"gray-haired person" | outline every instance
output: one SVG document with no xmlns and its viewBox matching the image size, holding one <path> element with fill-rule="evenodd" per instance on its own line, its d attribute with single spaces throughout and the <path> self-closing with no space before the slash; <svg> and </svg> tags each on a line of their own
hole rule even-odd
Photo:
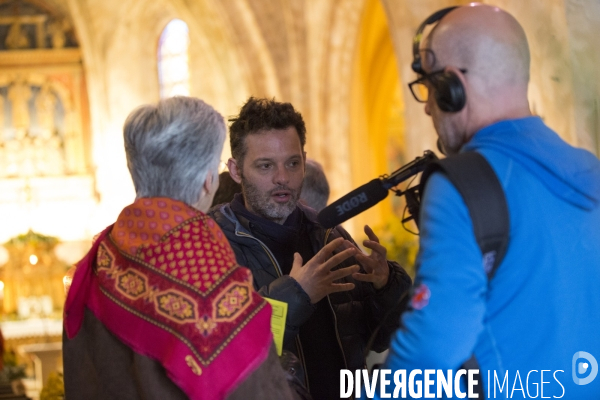
<svg viewBox="0 0 600 400">
<path fill-rule="evenodd" d="M 305 162 L 305 171 L 304 182 L 301 193 L 300 198 L 307 205 L 317 211 L 320 211 L 326 207 L 330 193 L 330 188 L 325 174 L 322 165 L 315 160 L 307 158 Z"/>
<path fill-rule="evenodd" d="M 136 200 L 121 212 L 116 221 L 96 238 L 91 250 L 77 265 L 65 304 L 63 346 L 65 391 L 67 399 L 289 399 L 291 394 L 274 348 L 270 327 L 270 307 L 252 288 L 252 277 L 250 271 L 237 265 L 232 249 L 217 224 L 205 214 L 218 186 L 218 165 L 226 133 L 223 117 L 202 100 L 189 97 L 174 97 L 135 109 L 125 121 L 124 138 L 128 166 L 136 191 Z"/>
</svg>

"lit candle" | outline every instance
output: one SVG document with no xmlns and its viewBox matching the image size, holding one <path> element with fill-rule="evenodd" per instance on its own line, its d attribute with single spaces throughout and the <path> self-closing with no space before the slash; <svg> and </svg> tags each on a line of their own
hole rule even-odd
<svg viewBox="0 0 600 400">
<path fill-rule="evenodd" d="M 68 294 L 76 269 L 75 265 L 68 270 L 66 274 L 63 278 L 63 282 L 65 293 L 66 294 Z"/>
</svg>

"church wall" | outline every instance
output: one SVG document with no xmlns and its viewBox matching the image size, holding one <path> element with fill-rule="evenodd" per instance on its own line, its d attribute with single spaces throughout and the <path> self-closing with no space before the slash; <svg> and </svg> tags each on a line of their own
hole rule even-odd
<svg viewBox="0 0 600 400">
<path fill-rule="evenodd" d="M 540 116 L 568 142 L 600 154 L 598 147 L 598 98 L 599 90 L 597 69 L 600 50 L 596 39 L 600 33 L 597 21 L 600 16 L 599 4 L 592 0 L 555 0 L 543 2 L 525 2 L 517 0 L 481 1 L 501 7 L 515 16 L 525 29 L 531 50 L 531 79 L 529 94 L 532 111 Z M 410 43 L 416 29 L 425 18 L 438 9 L 459 4 L 467 4 L 467 1 L 426 0 L 417 2 L 409 2 L 397 0 L 383 0 L 392 28 L 399 65 L 399 72 L 404 84 L 414 79 L 414 73 L 410 68 L 412 53 Z M 406 105 L 407 143 L 408 153 L 418 155 L 424 148 L 434 148 L 436 137 L 430 120 L 424 113 L 422 105 L 413 101 L 408 88 L 403 87 Z"/>
<path fill-rule="evenodd" d="M 577 144 L 593 152 L 600 157 L 600 40 L 600 2 L 593 0 L 568 0 L 565 5 L 569 32 L 570 54 L 567 54 L 572 66 L 570 73 L 573 81 L 574 113 Z"/>
<path fill-rule="evenodd" d="M 351 157 L 352 187 L 357 187 L 381 175 L 388 174 L 402 166 L 406 161 L 404 143 L 404 105 L 394 49 L 384 8 L 379 0 L 367 0 L 362 11 L 358 43 L 353 59 L 353 78 L 351 88 L 351 99 L 349 137 Z M 358 235 L 363 235 L 362 227 L 367 224 L 380 232 L 395 210 L 396 199 L 391 195 L 385 200 L 344 224 L 346 228 L 353 229 Z"/>
<path fill-rule="evenodd" d="M 531 55 L 531 73 L 529 90 L 530 106 L 533 113 L 539 115 L 550 127 L 554 129 L 568 142 L 574 145 L 579 145 L 575 131 L 573 82 L 571 72 L 573 67 L 571 63 L 568 25 L 564 0 L 553 0 L 542 3 L 534 2 L 520 2 L 512 0 L 504 0 L 496 3 L 513 14 L 517 18 L 524 28 L 528 38 Z"/>
<path fill-rule="evenodd" d="M 227 117 L 234 115 L 249 95 L 264 96 L 292 102 L 304 115 L 308 130 L 307 155 L 322 163 L 330 180 L 332 201 L 357 186 L 350 159 L 351 102 L 354 60 L 360 41 L 360 26 L 365 0 L 280 0 L 270 1 L 248 0 L 158 0 L 151 2 L 132 0 L 52 0 L 49 4 L 70 13 L 79 40 L 89 101 L 89 119 L 91 150 L 91 168 L 95 177 L 96 205 L 86 216 L 86 225 L 70 240 L 89 240 L 93 234 L 115 219 L 118 212 L 134 198 L 134 191 L 126 168 L 122 139 L 122 125 L 129 112 L 141 104 L 158 101 L 159 96 L 156 57 L 158 39 L 163 28 L 173 17 L 182 19 L 189 25 L 190 39 L 191 95 L 203 98 Z M 511 11 L 523 25 L 529 38 L 532 51 L 532 80 L 530 92 L 533 111 L 539 114 L 569 142 L 598 152 L 599 99 L 600 85 L 596 79 L 600 50 L 596 41 L 600 13 L 596 0 L 552 0 L 545 2 L 524 2 L 517 0 L 499 0 L 494 3 Z M 440 0 L 382 0 L 394 46 L 406 132 L 405 159 L 410 160 L 435 145 L 435 134 L 430 119 L 424 114 L 422 105 L 414 101 L 405 84 L 415 78 L 411 68 L 411 40 L 416 28 L 423 19 L 437 9 L 467 2 Z M 223 162 L 230 156 L 228 142 L 222 157 Z"/>
<path fill-rule="evenodd" d="M 175 17 L 188 23 L 190 38 L 190 95 L 202 98 L 228 118 L 233 115 L 250 95 L 292 102 L 304 116 L 308 130 L 306 151 L 323 165 L 331 186 L 330 202 L 372 178 L 399 167 L 400 160 L 409 161 L 427 149 L 435 149 L 436 136 L 430 118 L 424 114 L 423 105 L 415 102 L 405 84 L 416 77 L 411 69 L 413 33 L 424 18 L 442 7 L 468 3 L 462 0 L 381 0 L 388 27 L 369 31 L 362 26 L 369 0 L 58 0 L 38 0 L 72 18 L 79 46 L 80 58 L 70 68 L 78 71 L 79 106 L 84 158 L 81 173 L 64 180 L 44 179 L 36 186 L 52 196 L 29 202 L 26 187 L 0 178 L 3 188 L 13 189 L 1 194 L 0 209 L 4 229 L 0 227 L 0 243 L 32 226 L 42 234 L 57 236 L 63 241 L 54 251 L 63 262 L 75 263 L 89 247 L 92 236 L 114 221 L 122 208 L 133 201 L 135 195 L 123 151 L 122 127 L 126 117 L 136 106 L 158 101 L 157 44 L 163 28 Z M 569 142 L 600 154 L 600 82 L 597 74 L 600 63 L 600 6 L 597 0 L 549 0 L 542 2 L 515 0 L 483 1 L 504 7 L 521 22 L 529 38 L 532 55 L 530 95 L 532 109 Z M 359 225 L 395 219 L 390 201 L 346 224 L 357 240 L 363 236 Z M 388 28 L 394 48 L 383 55 L 377 50 L 361 51 L 365 32 L 381 32 Z M 397 106 L 395 128 L 387 127 L 384 96 Z M 390 152 L 390 135 L 404 132 L 399 152 Z M 60 288 L 61 263 L 50 278 L 54 289 Z M 0 263 L 7 272 L 7 254 L 0 253 Z M 395 90 L 383 90 L 381 81 L 398 86 Z M 57 83 L 53 89 L 58 95 L 69 91 Z M 389 70 L 389 57 L 395 57 L 396 73 Z M 227 141 L 222 157 L 223 162 L 231 155 Z M 10 285 L 11 275 L 4 272 L 3 278 Z M 15 271 L 25 264 L 13 261 Z M 18 297 L 7 289 L 6 297 Z M 42 84 L 36 76 L 31 82 Z M 366 113 L 357 116 L 362 106 Z M 54 305 L 61 303 L 57 294 Z"/>
<path fill-rule="evenodd" d="M 280 101 L 290 101 L 303 114 L 307 127 L 307 142 L 306 149 L 308 156 L 322 163 L 330 178 L 331 199 L 338 197 L 352 188 L 348 133 L 350 121 L 349 111 L 353 61 L 357 43 L 359 26 L 363 2 L 352 0 L 310 1 L 290 0 L 264 3 L 253 1 L 241 1 L 223 2 L 223 9 L 234 27 L 235 39 L 243 44 L 242 56 L 252 72 L 250 78 L 254 82 L 255 96 L 274 97 Z M 238 21 L 242 21 L 250 31 L 240 29 Z M 240 10 L 250 10 L 250 14 L 241 15 Z M 265 85 L 265 77 L 270 77 L 267 81 Z M 277 80 L 271 83 L 274 76 Z"/>
<path fill-rule="evenodd" d="M 157 62 L 157 49 L 159 37 L 167 23 L 174 18 L 179 18 L 188 24 L 190 39 L 190 95 L 202 98 L 217 109 L 226 117 L 233 114 L 242 100 L 249 95 L 245 67 L 237 59 L 237 50 L 230 41 L 217 7 L 209 2 L 154 1 L 150 3 L 135 1 L 89 1 L 69 1 L 73 14 L 77 15 L 86 59 L 86 70 L 90 76 L 89 83 L 91 117 L 94 134 L 94 163 L 96 167 L 97 187 L 101 197 L 97 212 L 90 224 L 90 232 L 96 232 L 115 218 L 123 207 L 133 201 L 135 194 L 126 165 L 122 135 L 122 126 L 128 114 L 137 106 L 158 101 L 159 93 Z M 229 156 L 226 151 L 223 161 Z"/>
<path fill-rule="evenodd" d="M 357 186 L 349 158 L 351 153 L 349 135 L 352 121 L 350 95 L 353 82 L 352 61 L 360 41 L 359 25 L 364 8 L 365 1 L 325 1 L 317 2 L 292 0 L 283 2 L 271 2 L 269 7 L 251 7 L 257 21 L 261 24 L 260 32 L 268 48 L 269 56 L 278 72 L 280 100 L 291 101 L 303 112 L 309 128 L 307 152 L 323 164 L 332 184 L 332 201 Z M 483 1 L 497 5 L 512 13 L 522 24 L 529 39 L 532 54 L 530 96 L 532 111 L 540 116 L 566 140 L 573 144 L 597 151 L 598 99 L 596 86 L 585 82 L 597 82 L 591 74 L 596 64 L 588 53 L 600 54 L 594 46 L 597 28 L 593 24 L 596 6 L 591 6 L 592 0 L 555 0 L 540 3 L 515 0 Z M 414 79 L 414 72 L 409 68 L 412 57 L 411 43 L 414 32 L 424 18 L 440 8 L 469 3 L 465 1 L 432 0 L 416 1 L 382 0 L 393 39 L 404 106 L 404 122 L 406 129 L 405 158 L 409 160 L 421 154 L 426 149 L 435 149 L 436 136 L 430 118 L 424 114 L 423 106 L 413 100 L 406 83 Z M 297 82 L 305 82 L 308 75 L 305 91 L 309 99 L 298 96 Z M 309 60 L 293 56 L 294 52 L 300 53 L 305 45 Z M 290 10 L 304 10 L 293 12 L 296 19 L 292 27 L 289 17 Z M 273 6 L 282 11 L 274 14 Z M 580 72 L 590 77 L 585 81 Z M 271 27 L 277 25 L 279 34 Z M 300 63 L 300 67 L 289 64 Z"/>
</svg>

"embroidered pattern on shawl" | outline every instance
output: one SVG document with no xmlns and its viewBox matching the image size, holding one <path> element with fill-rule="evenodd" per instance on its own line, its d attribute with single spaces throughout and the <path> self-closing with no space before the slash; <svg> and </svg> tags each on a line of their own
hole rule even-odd
<svg viewBox="0 0 600 400">
<path fill-rule="evenodd" d="M 170 377 L 192 398 L 222 398 L 229 393 L 265 359 L 272 340 L 269 328 L 270 307 L 253 289 L 251 271 L 237 266 L 234 253 L 219 227 L 212 219 L 183 203 L 168 199 L 141 199 L 124 209 L 110 233 L 102 236 L 96 244 L 97 251 L 92 256 L 96 266 L 93 279 L 98 290 L 91 290 L 87 305 L 108 329 L 137 352 L 156 358 L 163 363 Z M 76 278 L 85 259 L 79 264 L 69 295 L 75 288 Z M 69 338 L 75 336 L 67 323 L 66 313 L 65 324 Z"/>
</svg>

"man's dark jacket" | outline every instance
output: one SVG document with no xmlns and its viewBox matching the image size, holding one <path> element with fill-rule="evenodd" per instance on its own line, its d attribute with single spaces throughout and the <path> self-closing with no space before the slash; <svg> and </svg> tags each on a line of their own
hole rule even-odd
<svg viewBox="0 0 600 400">
<path fill-rule="evenodd" d="M 370 349 L 380 353 L 388 348 L 390 336 L 400 325 L 401 301 L 411 285 L 411 279 L 397 263 L 388 261 L 390 271 L 389 280 L 386 286 L 379 290 L 375 290 L 371 283 L 357 281 L 348 276 L 340 281 L 356 283 L 355 288 L 351 291 L 329 294 L 328 301 L 333 312 L 338 342 L 343 352 L 347 369 L 352 370 L 363 368 L 365 362 L 363 354 L 371 335 L 390 310 Z M 248 228 L 250 222 L 242 217 L 238 218 L 231 209 L 229 203 L 213 207 L 208 213 L 220 226 L 232 246 L 239 264 L 247 267 L 252 271 L 255 289 L 264 297 L 286 302 L 288 306 L 284 344 L 284 348 L 296 347 L 295 352 L 303 361 L 302 345 L 299 341 L 298 335 L 300 326 L 309 319 L 314 310 L 309 297 L 297 282 L 288 275 L 283 275 L 274 255 L 262 242 L 253 236 Z M 326 244 L 337 238 L 342 237 L 354 243 L 349 234 L 339 226 L 332 229 L 326 229 L 317 222 L 316 211 L 300 204 L 298 206 L 305 217 L 312 247 L 315 254 Z M 351 257 L 333 269 L 359 264 L 355 258 Z"/>
</svg>

